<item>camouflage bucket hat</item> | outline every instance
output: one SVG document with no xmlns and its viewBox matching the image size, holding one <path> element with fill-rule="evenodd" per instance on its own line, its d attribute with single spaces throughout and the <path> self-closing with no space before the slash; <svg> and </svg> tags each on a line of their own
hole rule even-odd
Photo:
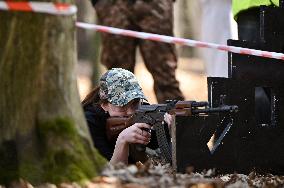
<svg viewBox="0 0 284 188">
<path fill-rule="evenodd" d="M 127 70 L 120 68 L 113 68 L 105 73 L 101 78 L 100 81 L 100 98 L 102 99 L 106 99 L 112 104 L 118 106 L 123 106 L 130 102 L 131 100 L 139 98 L 139 99 L 143 99 L 147 100 L 134 74 L 131 72 Z"/>
</svg>

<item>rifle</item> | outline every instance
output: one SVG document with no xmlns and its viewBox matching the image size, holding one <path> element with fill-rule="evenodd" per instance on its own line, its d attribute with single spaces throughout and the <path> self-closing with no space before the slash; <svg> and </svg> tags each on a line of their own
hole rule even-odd
<svg viewBox="0 0 284 188">
<path fill-rule="evenodd" d="M 233 106 L 225 105 L 221 105 L 220 107 L 212 108 L 208 108 L 208 102 L 184 101 L 171 100 L 163 104 L 144 105 L 140 105 L 133 115 L 129 117 L 111 117 L 107 119 L 106 127 L 106 131 L 107 137 L 112 142 L 116 140 L 120 132 L 121 132 L 126 128 L 136 123 L 146 123 L 154 127 L 157 135 L 157 140 L 163 156 L 169 163 L 171 159 L 170 147 L 166 137 L 166 133 L 164 129 L 164 116 L 166 112 L 172 115 L 183 116 L 191 116 L 203 114 L 206 115 L 210 113 L 230 112 L 228 113 L 238 112 L 238 106 L 232 105 Z"/>
<path fill-rule="evenodd" d="M 115 141 L 120 133 L 126 128 L 136 123 L 146 123 L 152 126 L 157 122 L 162 122 L 164 119 L 164 113 L 168 113 L 172 115 L 183 116 L 191 116 L 203 114 L 213 113 L 228 112 L 232 113 L 233 112 L 237 112 L 238 108 L 236 105 L 228 106 L 230 105 L 223 105 L 219 107 L 213 108 L 208 108 L 208 102 L 184 101 L 170 101 L 165 104 L 141 105 L 132 116 L 115 117 L 111 117 L 107 119 L 106 127 L 106 131 L 107 137 L 110 141 Z M 205 108 L 199 108 L 203 106 Z"/>
</svg>

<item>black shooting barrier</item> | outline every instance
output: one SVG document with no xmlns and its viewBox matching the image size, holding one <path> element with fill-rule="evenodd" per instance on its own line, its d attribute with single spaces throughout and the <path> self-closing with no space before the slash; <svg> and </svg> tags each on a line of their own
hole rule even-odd
<svg viewBox="0 0 284 188">
<path fill-rule="evenodd" d="M 284 174 L 284 61 L 274 59 L 238 54 L 228 52 L 229 59 L 228 66 L 229 78 L 207 77 L 209 107 L 219 107 L 221 102 L 230 105 L 238 105 L 238 113 L 218 113 L 205 115 L 183 116 L 177 116 L 176 121 L 176 161 L 177 171 L 181 172 L 185 172 L 188 166 L 192 166 L 196 170 L 200 170 L 214 168 L 221 173 L 248 173 L 253 170 L 265 173 Z M 228 40 L 228 45 L 278 52 L 284 53 L 284 2 L 280 0 L 280 7 L 262 6 L 259 9 L 259 16 L 258 41 L 240 40 Z M 215 140 L 213 149 L 209 150 L 207 143 L 214 133 Z"/>
</svg>

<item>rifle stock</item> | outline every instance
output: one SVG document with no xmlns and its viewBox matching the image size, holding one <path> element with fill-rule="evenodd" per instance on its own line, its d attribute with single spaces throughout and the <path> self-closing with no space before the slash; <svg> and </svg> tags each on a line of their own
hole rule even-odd
<svg viewBox="0 0 284 188">
<path fill-rule="evenodd" d="M 125 129 L 130 126 L 131 126 L 131 117 L 111 117 L 107 119 L 106 126 L 106 134 L 109 141 L 114 142 L 115 142 L 119 134 Z"/>
</svg>

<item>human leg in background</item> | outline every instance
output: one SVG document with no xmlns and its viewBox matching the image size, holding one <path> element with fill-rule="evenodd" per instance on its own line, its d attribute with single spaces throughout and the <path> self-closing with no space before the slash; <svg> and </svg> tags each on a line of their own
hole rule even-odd
<svg viewBox="0 0 284 188">
<path fill-rule="evenodd" d="M 134 73 L 135 61 L 136 47 L 138 43 L 138 39 L 116 35 L 104 33 L 100 36 L 102 36 L 102 43 L 101 62 L 109 69 L 117 67 L 126 69 Z M 121 0 L 111 1 L 105 1 L 101 0 L 95 5 L 95 9 L 98 17 L 99 24 L 106 26 L 109 26 L 124 29 L 133 29 L 133 26 L 129 19 L 129 12 L 128 8 L 129 4 L 128 1 Z"/>
<path fill-rule="evenodd" d="M 148 41 L 144 40 L 140 40 L 139 43 L 140 50 L 144 61 L 147 68 L 152 75 L 154 80 L 154 89 L 158 102 L 160 103 L 164 102 L 169 99 L 174 99 L 183 100 L 184 98 L 179 87 L 179 82 L 177 81 L 175 72 L 177 67 L 177 59 L 175 46 L 171 44 L 159 42 Z M 137 0 L 133 7 L 133 11 L 136 15 L 135 19 L 135 23 L 140 27 L 143 32 L 146 32 L 173 36 L 173 0 L 161 0 L 151 1 L 153 0 L 145 1 Z"/>
</svg>

